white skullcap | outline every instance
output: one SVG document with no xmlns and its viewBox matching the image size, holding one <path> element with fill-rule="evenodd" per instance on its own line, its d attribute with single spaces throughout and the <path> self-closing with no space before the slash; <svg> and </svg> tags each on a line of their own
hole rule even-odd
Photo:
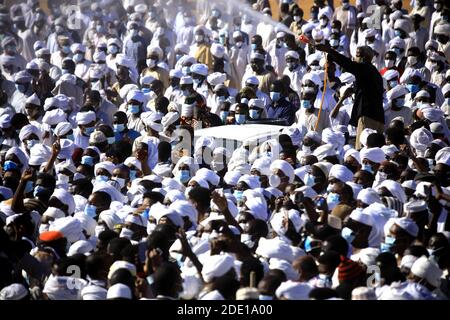
<svg viewBox="0 0 450 320">
<path fill-rule="evenodd" d="M 181 77 L 180 81 L 180 85 L 191 84 L 193 84 L 193 80 L 192 77 L 188 76 L 184 76 L 182 77 Z"/>
<path fill-rule="evenodd" d="M 343 182 L 345 182 L 352 181 L 353 177 L 353 173 L 346 167 L 342 165 L 338 164 L 336 164 L 332 166 L 329 173 L 329 177 L 333 177 Z"/>
<path fill-rule="evenodd" d="M 156 54 L 158 58 L 158 60 L 161 60 L 163 58 L 163 54 L 164 54 L 161 48 L 154 46 L 151 46 L 147 47 L 147 56 L 149 56 L 153 54 Z"/>
<path fill-rule="evenodd" d="M 411 146 L 417 150 L 424 151 L 426 150 L 433 140 L 433 137 L 431 132 L 425 128 L 422 127 L 413 131 L 410 137 L 410 142 Z"/>
<path fill-rule="evenodd" d="M 117 299 L 115 298 L 127 299 L 131 300 L 132 298 L 132 294 L 131 290 L 127 285 L 120 283 L 116 283 L 109 288 L 107 294 L 107 299 Z"/>
<path fill-rule="evenodd" d="M 386 155 L 392 158 L 395 154 L 399 152 L 399 150 L 395 145 L 391 144 L 392 145 L 385 145 L 381 147 L 381 148 Z"/>
<path fill-rule="evenodd" d="M 96 171 L 99 169 L 103 169 L 107 170 L 112 176 L 113 171 L 115 167 L 115 164 L 109 161 L 102 161 L 104 162 L 97 163 L 94 168 L 94 174 L 96 174 Z"/>
<path fill-rule="evenodd" d="M 23 126 L 19 133 L 19 137 L 20 141 L 24 141 L 27 138 L 32 134 L 34 134 L 38 137 L 39 141 L 42 137 L 42 131 L 37 127 L 33 125 L 30 124 Z"/>
<path fill-rule="evenodd" d="M 373 129 L 369 128 L 366 128 L 361 132 L 360 137 L 360 141 L 363 146 L 366 146 L 367 144 L 367 139 L 369 135 L 373 133 L 377 133 L 377 131 Z"/>
<path fill-rule="evenodd" d="M 321 161 L 325 158 L 330 156 L 334 156 L 337 155 L 337 151 L 334 145 L 330 144 L 325 144 L 320 146 L 313 151 L 313 155 L 317 157 L 319 161 Z"/>
<path fill-rule="evenodd" d="M 354 158 L 360 165 L 361 163 L 360 155 L 359 151 L 356 150 L 352 148 L 351 148 L 347 150 L 344 155 L 344 160 L 348 157 L 350 156 Z"/>
<path fill-rule="evenodd" d="M 256 254 L 266 258 L 276 258 L 288 261 L 289 262 L 293 262 L 294 258 L 293 253 L 290 246 L 286 242 L 281 240 L 281 239 L 277 237 L 272 239 L 260 238 L 257 249 L 256 250 Z"/>
<path fill-rule="evenodd" d="M 44 115 L 42 119 L 42 123 L 48 124 L 50 126 L 56 125 L 59 123 L 67 121 L 67 116 L 65 112 L 61 109 L 52 109 L 54 110 L 47 111 Z"/>
<path fill-rule="evenodd" d="M 366 159 L 376 163 L 380 163 L 385 160 L 386 160 L 386 156 L 382 149 L 378 147 L 375 147 L 371 148 L 365 148 L 361 149 L 360 154 L 360 159 L 362 160 Z"/>
<path fill-rule="evenodd" d="M 400 264 L 400 268 L 406 268 L 411 269 L 411 268 L 416 260 L 418 259 L 418 257 L 411 255 L 406 255 L 402 257 Z"/>
<path fill-rule="evenodd" d="M 398 85 L 394 87 L 387 92 L 387 99 L 391 101 L 397 98 L 407 95 L 409 92 L 404 85 Z"/>
<path fill-rule="evenodd" d="M 394 25 L 394 29 L 400 29 L 408 33 L 412 30 L 410 30 L 411 24 L 405 19 L 396 19 Z"/>
<path fill-rule="evenodd" d="M 441 278 L 443 271 L 439 267 L 435 260 L 427 258 L 426 256 L 422 256 L 415 261 L 411 268 L 411 273 L 425 280 L 433 286 L 435 287 L 439 287 L 441 282 Z"/>
<path fill-rule="evenodd" d="M 384 73 L 383 78 L 387 80 L 388 81 L 395 79 L 398 79 L 399 77 L 400 76 L 398 71 L 393 69 L 389 69 Z"/>
<path fill-rule="evenodd" d="M 312 82 L 317 86 L 321 85 L 322 81 L 321 81 L 319 76 L 318 74 L 313 72 L 308 72 L 310 73 L 305 74 L 302 79 L 302 84 L 305 84 L 307 80 L 311 81 Z"/>
<path fill-rule="evenodd" d="M 86 125 L 95 121 L 96 120 L 96 116 L 95 112 L 91 111 L 86 111 L 88 112 L 78 112 L 76 116 L 76 121 L 78 125 Z"/>
<path fill-rule="evenodd" d="M 284 160 L 276 160 L 270 165 L 270 169 L 272 172 L 277 169 L 281 170 L 285 175 L 289 177 L 289 183 L 292 183 L 294 179 L 295 175 L 293 167 L 286 161 Z"/>
<path fill-rule="evenodd" d="M 110 266 L 108 275 L 108 279 L 111 279 L 115 271 L 116 271 L 119 269 L 126 269 L 134 276 L 136 276 L 136 267 L 134 264 L 127 261 L 121 260 L 117 260 L 119 261 L 116 261 Z"/>
<path fill-rule="evenodd" d="M 410 218 L 404 217 L 400 217 L 402 218 L 391 218 L 390 220 L 390 224 L 388 219 L 387 225 L 395 224 L 412 236 L 417 237 L 419 230 L 419 229 L 415 221 Z"/>
<path fill-rule="evenodd" d="M 25 286 L 19 283 L 14 283 L 7 286 L 3 287 L 0 292 L 0 300 L 20 300 L 26 297 L 29 293 L 29 292 L 25 287 Z"/>
<path fill-rule="evenodd" d="M 36 93 L 34 93 L 29 97 L 27 98 L 25 103 L 27 104 L 38 105 L 36 106 L 41 106 L 41 102 L 39 98 Z"/>
<path fill-rule="evenodd" d="M 264 62 L 265 58 L 265 55 L 257 52 L 252 52 L 250 57 L 252 61 L 253 60 L 263 60 Z"/>
<path fill-rule="evenodd" d="M 181 79 L 183 77 L 183 73 L 180 70 L 176 69 L 171 69 L 169 73 L 169 77 L 173 78 L 177 78 Z"/>
<path fill-rule="evenodd" d="M 438 122 L 443 119 L 444 119 L 445 113 L 440 108 L 432 107 L 434 106 L 430 106 L 422 109 L 421 110 L 423 114 L 424 118 L 433 122 Z"/>
<path fill-rule="evenodd" d="M 381 199 L 377 192 L 373 189 L 371 188 L 367 188 L 360 191 L 357 197 L 357 200 L 359 200 L 363 202 L 365 204 L 369 205 L 373 203 L 382 203 Z"/>
<path fill-rule="evenodd" d="M 259 79 L 255 76 L 251 76 L 247 78 L 245 82 L 247 84 L 258 86 L 260 82 L 259 83 Z"/>
<path fill-rule="evenodd" d="M 92 250 L 93 252 L 94 248 L 90 241 L 84 240 L 79 240 L 71 245 L 68 251 L 67 256 L 71 257 L 72 256 L 76 254 L 81 254 L 88 255 Z"/>
<path fill-rule="evenodd" d="M 277 288 L 275 293 L 278 299 L 284 298 L 288 300 L 308 300 L 310 291 L 313 289 L 309 284 L 296 281 L 289 280 L 284 282 Z"/>
<path fill-rule="evenodd" d="M 318 29 L 313 29 L 312 32 L 312 36 L 315 41 L 320 41 L 324 38 L 324 34 L 322 30 Z"/>
<path fill-rule="evenodd" d="M 72 194 L 65 190 L 61 189 L 55 189 L 52 195 L 50 196 L 56 198 L 62 203 L 68 206 L 67 212 L 70 216 L 75 210 L 75 202 Z"/>
<path fill-rule="evenodd" d="M 72 125 L 68 122 L 62 122 L 58 123 L 54 130 L 55 135 L 59 137 L 66 135 L 71 129 L 72 131 Z"/>
<path fill-rule="evenodd" d="M 307 64 L 310 65 L 314 62 L 316 61 L 320 61 L 322 57 L 322 55 L 321 54 L 316 52 L 317 53 L 314 53 L 310 54 L 307 58 Z"/>
<path fill-rule="evenodd" d="M 145 95 L 141 92 L 143 91 L 137 90 L 131 90 L 127 95 L 127 99 L 126 99 L 128 102 L 132 100 L 135 100 L 139 102 L 139 103 L 143 103 L 145 100 Z"/>
<path fill-rule="evenodd" d="M 207 76 L 208 74 L 208 68 L 205 64 L 201 64 L 197 63 L 195 64 L 193 64 L 190 68 L 191 72 L 197 74 L 204 76 Z"/>
<path fill-rule="evenodd" d="M 219 58 L 223 58 L 225 54 L 225 47 L 222 45 L 217 43 L 213 43 L 211 46 L 211 54 L 216 57 Z"/>
<path fill-rule="evenodd" d="M 291 50 L 287 52 L 286 52 L 285 56 L 286 60 L 288 58 L 292 58 L 298 60 L 299 60 L 299 54 L 295 51 Z"/>
<path fill-rule="evenodd" d="M 360 209 L 356 209 L 354 210 L 353 210 L 349 217 L 353 220 L 359 222 L 368 226 L 372 226 L 376 223 L 375 222 L 371 215 L 368 214 L 364 212 Z"/>
<path fill-rule="evenodd" d="M 206 283 L 211 282 L 215 278 L 220 277 L 227 273 L 230 269 L 234 268 L 234 263 L 235 259 L 232 255 L 225 253 L 226 254 L 213 255 L 206 258 L 203 267 L 202 272 L 202 276 Z"/>
<path fill-rule="evenodd" d="M 236 185 L 238 181 L 242 174 L 238 171 L 227 171 L 227 172 L 224 176 L 224 182 L 229 185 L 234 186 Z"/>
<path fill-rule="evenodd" d="M 414 99 L 419 98 L 430 98 L 430 95 L 428 91 L 422 89 L 421 91 L 420 89 L 419 93 L 418 91 Z"/>
<path fill-rule="evenodd" d="M 82 225 L 80 221 L 73 217 L 69 216 L 67 217 L 63 217 L 50 222 L 49 231 L 58 231 L 62 233 L 69 243 L 73 243 L 81 239 L 83 235 L 82 232 Z"/>
<path fill-rule="evenodd" d="M 226 77 L 227 77 L 225 73 L 218 72 L 214 72 L 207 77 L 207 81 L 211 86 L 215 86 L 221 84 L 222 84 L 226 81 Z"/>
<path fill-rule="evenodd" d="M 384 180 L 377 188 L 378 191 L 381 187 L 384 187 L 388 189 L 391 194 L 403 203 L 407 201 L 406 195 L 400 183 L 396 181 L 392 180 Z"/>
</svg>

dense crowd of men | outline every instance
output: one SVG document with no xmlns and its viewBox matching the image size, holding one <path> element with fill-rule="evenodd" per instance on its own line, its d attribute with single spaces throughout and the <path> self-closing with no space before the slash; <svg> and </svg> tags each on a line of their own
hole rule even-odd
<svg viewBox="0 0 450 320">
<path fill-rule="evenodd" d="M 108 299 L 259 300 L 351 299 L 356 300 L 438 300 L 450 298 L 450 134 L 450 40 L 449 4 L 443 0 L 357 0 L 354 6 L 347 0 L 334 1 L 314 0 L 307 13 L 293 0 L 281 0 L 275 8 L 272 1 L 145 0 L 51 1 L 42 9 L 38 0 L 27 0 L 0 7 L 0 300 L 104 300 Z M 258 143 L 244 141 L 235 149 L 225 148 L 213 136 L 193 136 L 200 129 L 220 126 L 224 134 L 257 123 L 279 125 L 279 136 Z"/>
</svg>

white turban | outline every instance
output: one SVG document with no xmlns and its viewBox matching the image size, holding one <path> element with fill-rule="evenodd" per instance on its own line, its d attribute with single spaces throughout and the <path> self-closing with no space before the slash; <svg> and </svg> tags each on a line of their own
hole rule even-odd
<svg viewBox="0 0 450 320">
<path fill-rule="evenodd" d="M 192 222 L 194 226 L 196 226 L 198 222 L 198 212 L 195 208 L 189 201 L 183 200 L 177 200 L 173 202 L 170 204 L 169 209 L 174 211 L 179 215 L 182 217 L 188 217 L 191 222 Z"/>
<path fill-rule="evenodd" d="M 302 79 L 302 84 L 305 84 L 307 80 L 311 81 L 312 82 L 317 86 L 321 85 L 322 81 L 320 79 L 319 75 L 316 73 L 311 72 L 306 74 L 305 74 Z"/>
<path fill-rule="evenodd" d="M 203 264 L 202 272 L 202 276 L 206 283 L 210 282 L 215 278 L 220 277 L 224 275 L 234 267 L 235 258 L 231 255 L 226 253 L 225 254 L 213 255 L 206 258 Z"/>
<path fill-rule="evenodd" d="M 89 112 L 81 112 L 77 113 L 76 117 L 76 121 L 78 125 L 86 125 L 96 120 L 96 116 L 95 112 L 91 111 L 87 111 Z"/>
<path fill-rule="evenodd" d="M 192 73 L 197 74 L 204 76 L 207 76 L 208 74 L 208 68 L 205 64 L 201 64 L 197 63 L 198 64 L 193 64 L 190 69 Z"/>
<path fill-rule="evenodd" d="M 285 175 L 289 177 L 289 183 L 292 183 L 294 179 L 295 175 L 293 167 L 286 161 L 284 160 L 275 160 L 270 166 L 270 171 L 272 171 L 272 172 L 277 169 L 281 170 Z"/>
<path fill-rule="evenodd" d="M 26 104 L 30 104 L 40 106 L 41 104 L 41 102 L 39 98 L 36 94 L 37 93 L 33 93 L 33 95 L 32 95 L 26 99 Z"/>
<path fill-rule="evenodd" d="M 266 221 L 267 217 L 267 207 L 266 203 L 261 200 L 260 198 L 248 198 L 246 202 L 245 201 L 245 206 L 247 207 L 249 212 L 256 218 L 254 219 L 259 219 L 265 221 Z"/>
<path fill-rule="evenodd" d="M 140 103 L 144 103 L 145 99 L 145 95 L 139 90 L 130 90 L 132 91 L 128 92 L 126 99 L 128 102 L 132 100 L 135 100 L 139 102 Z"/>
<path fill-rule="evenodd" d="M 419 229 L 415 221 L 410 218 L 406 217 L 402 217 L 400 218 L 391 218 L 386 224 L 386 225 L 390 225 L 395 224 L 412 236 L 417 237 L 419 230 Z"/>
<path fill-rule="evenodd" d="M 226 80 L 226 74 L 224 73 L 218 72 L 214 72 L 207 77 L 207 81 L 211 86 L 215 86 L 221 84 L 223 84 Z"/>
<path fill-rule="evenodd" d="M 36 144 L 31 148 L 30 152 L 29 163 L 27 164 L 34 166 L 39 166 L 46 162 L 50 159 L 52 153 L 50 147 L 47 146 L 42 144 Z"/>
<path fill-rule="evenodd" d="M 229 185 L 234 186 L 236 185 L 239 179 L 242 175 L 239 171 L 227 171 L 227 172 L 224 176 L 224 182 Z"/>
<path fill-rule="evenodd" d="M 305 283 L 301 283 L 297 281 L 287 280 L 289 281 L 284 282 L 277 288 L 275 293 L 278 299 L 284 298 L 290 300 L 309 300 L 309 293 L 313 289 L 309 284 Z"/>
<path fill-rule="evenodd" d="M 122 221 L 119 216 L 117 216 L 113 210 L 105 210 L 101 212 L 99 216 L 99 220 L 101 219 L 107 226 L 110 230 L 113 230 L 115 225 L 122 223 Z"/>
<path fill-rule="evenodd" d="M 205 168 L 201 168 L 196 172 L 195 177 L 196 178 L 204 179 L 209 183 L 215 186 L 217 186 L 218 185 L 220 181 L 220 177 L 213 171 L 209 169 Z"/>
<path fill-rule="evenodd" d="M 399 73 L 398 71 L 393 69 L 389 69 L 384 73 L 383 78 L 387 81 L 393 80 L 394 79 L 398 79 L 399 77 Z"/>
<path fill-rule="evenodd" d="M 369 205 L 373 203 L 382 203 L 381 199 L 377 192 L 373 189 L 371 188 L 367 188 L 360 191 L 357 197 L 357 200 L 359 200 L 363 202 L 365 204 Z"/>
<path fill-rule="evenodd" d="M 72 125 L 68 122 L 62 122 L 58 123 L 54 130 L 55 135 L 59 137 L 66 135 L 71 129 L 72 131 Z"/>
<path fill-rule="evenodd" d="M 83 212 L 81 212 L 81 211 L 74 214 L 74 218 L 78 219 L 78 221 L 80 221 L 82 229 L 86 232 L 86 234 L 91 236 L 95 234 L 95 228 L 97 225 L 97 221 Z"/>
<path fill-rule="evenodd" d="M 225 47 L 222 45 L 217 43 L 213 43 L 211 46 L 211 54 L 216 57 L 219 58 L 223 58 L 225 54 Z"/>
<path fill-rule="evenodd" d="M 445 114 L 440 108 L 432 107 L 434 106 L 431 106 L 421 109 L 422 112 L 424 117 L 428 120 L 432 121 L 433 122 L 439 122 L 444 119 Z"/>
<path fill-rule="evenodd" d="M 325 144 L 320 146 L 313 151 L 313 155 L 317 157 L 319 161 L 321 161 L 325 158 L 331 156 L 335 156 L 338 154 L 337 150 L 335 146 L 331 144 Z"/>
<path fill-rule="evenodd" d="M 251 189 L 255 189 L 260 187 L 260 181 L 258 176 L 251 175 L 245 174 L 240 177 L 237 183 L 242 182 L 246 183 L 250 188 Z"/>
<path fill-rule="evenodd" d="M 83 238 L 82 229 L 82 224 L 79 220 L 74 217 L 69 216 L 67 217 L 60 218 L 50 222 L 49 231 L 58 231 L 62 233 L 69 243 L 73 243 Z"/>
<path fill-rule="evenodd" d="M 104 162 L 97 163 L 94 168 L 94 174 L 97 175 L 96 172 L 99 169 L 103 169 L 107 170 L 112 176 L 113 171 L 115 167 L 114 163 L 113 163 L 109 161 L 102 161 Z"/>
<path fill-rule="evenodd" d="M 16 156 L 19 160 L 21 165 L 22 163 L 24 169 L 28 167 L 28 157 L 23 150 L 18 147 L 13 147 L 9 149 L 8 150 L 6 153 L 5 158 L 12 154 Z"/>
<path fill-rule="evenodd" d="M 175 177 L 178 173 L 180 165 L 185 164 L 189 166 L 190 174 L 191 177 L 195 176 L 196 173 L 199 167 L 198 166 L 193 158 L 188 156 L 184 156 L 179 159 L 172 172 Z"/>
<path fill-rule="evenodd" d="M 339 76 L 339 80 L 344 84 L 352 84 L 356 79 L 354 75 L 348 72 L 344 72 Z"/>
<path fill-rule="evenodd" d="M 391 101 L 400 97 L 407 95 L 409 92 L 404 85 L 398 85 L 394 87 L 387 92 L 387 99 Z"/>
<path fill-rule="evenodd" d="M 411 268 L 411 273 L 423 279 L 424 279 L 434 287 L 439 287 L 441 283 L 441 277 L 443 273 L 434 259 L 427 258 L 426 256 L 422 256 L 415 261 Z"/>
<path fill-rule="evenodd" d="M 41 215 L 43 216 L 50 217 L 56 219 L 62 218 L 65 217 L 65 213 L 62 211 L 54 207 L 48 207 L 46 211 Z"/>
<path fill-rule="evenodd" d="M 42 131 L 37 127 L 33 125 L 30 124 L 23 126 L 19 133 L 19 137 L 20 141 L 24 141 L 26 138 L 32 134 L 35 134 L 38 138 L 40 141 L 42 137 Z"/>
<path fill-rule="evenodd" d="M 433 137 L 431 132 L 425 128 L 422 127 L 413 131 L 410 137 L 410 142 L 411 146 L 420 151 L 425 151 L 431 143 L 433 141 Z"/>
<path fill-rule="evenodd" d="M 332 166 L 329 173 L 329 177 L 333 177 L 343 182 L 345 182 L 352 181 L 353 177 L 353 173 L 346 167 L 342 165 L 338 164 L 336 164 Z"/>
<path fill-rule="evenodd" d="M 370 128 L 366 128 L 361 132 L 360 136 L 360 140 L 362 145 L 365 146 L 367 145 L 367 139 L 370 134 L 378 132 L 375 130 Z"/>
<path fill-rule="evenodd" d="M 252 165 L 251 170 L 255 169 L 256 170 L 262 175 L 269 176 L 271 173 L 270 168 L 271 162 L 271 158 L 269 157 L 260 157 L 255 160 Z"/>
<path fill-rule="evenodd" d="M 75 210 L 75 202 L 72 194 L 62 189 L 55 189 L 51 197 L 55 197 L 56 198 L 62 203 L 68 206 L 68 208 L 67 212 L 70 216 Z"/>
<path fill-rule="evenodd" d="M 350 156 L 354 158 L 360 164 L 361 164 L 360 153 L 356 150 L 352 148 L 346 151 L 344 156 L 344 160 L 348 157 Z"/>
<path fill-rule="evenodd" d="M 293 262 L 294 258 L 293 256 L 293 252 L 290 246 L 284 241 L 280 240 L 281 239 L 277 237 L 272 239 L 260 238 L 257 249 L 256 250 L 256 254 L 266 258 L 276 258 L 288 261 L 289 262 Z"/>
<path fill-rule="evenodd" d="M 386 160 L 386 156 L 382 149 L 378 147 L 374 147 L 372 148 L 363 148 L 360 152 L 360 159 L 362 160 L 366 159 L 376 163 L 380 163 L 385 160 Z"/>
<path fill-rule="evenodd" d="M 47 111 L 44 115 L 42 119 L 42 123 L 48 124 L 50 126 L 56 125 L 62 122 L 68 121 L 67 120 L 67 116 L 65 112 L 61 109 L 54 109 L 50 111 Z"/>
<path fill-rule="evenodd" d="M 378 189 L 382 187 L 386 187 L 394 197 L 395 197 L 403 203 L 407 202 L 407 198 L 403 188 L 400 183 L 392 180 L 385 180 L 376 188 Z"/>
<path fill-rule="evenodd" d="M 94 246 L 89 241 L 85 240 L 79 240 L 71 245 L 67 253 L 67 256 L 72 256 L 76 254 L 83 254 L 87 255 L 91 253 L 90 252 L 94 250 Z"/>
</svg>

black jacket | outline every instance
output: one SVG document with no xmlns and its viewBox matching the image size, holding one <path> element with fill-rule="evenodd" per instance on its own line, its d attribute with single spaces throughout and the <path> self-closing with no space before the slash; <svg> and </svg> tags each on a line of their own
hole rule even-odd
<svg viewBox="0 0 450 320">
<path fill-rule="evenodd" d="M 350 125 L 357 126 L 358 120 L 360 117 L 365 116 L 384 124 L 383 94 L 384 90 L 382 77 L 377 69 L 372 64 L 366 63 L 358 63 L 333 50 L 328 53 L 328 57 L 342 67 L 346 71 L 351 73 L 356 77 L 355 86 L 355 99 L 350 121 Z"/>
</svg>

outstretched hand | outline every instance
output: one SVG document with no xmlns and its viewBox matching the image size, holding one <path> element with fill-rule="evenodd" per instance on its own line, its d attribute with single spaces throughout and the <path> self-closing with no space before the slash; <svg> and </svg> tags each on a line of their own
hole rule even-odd
<svg viewBox="0 0 450 320">
<path fill-rule="evenodd" d="M 315 49 L 328 53 L 329 52 L 332 50 L 331 46 L 327 43 L 320 43 L 315 45 Z"/>
</svg>

